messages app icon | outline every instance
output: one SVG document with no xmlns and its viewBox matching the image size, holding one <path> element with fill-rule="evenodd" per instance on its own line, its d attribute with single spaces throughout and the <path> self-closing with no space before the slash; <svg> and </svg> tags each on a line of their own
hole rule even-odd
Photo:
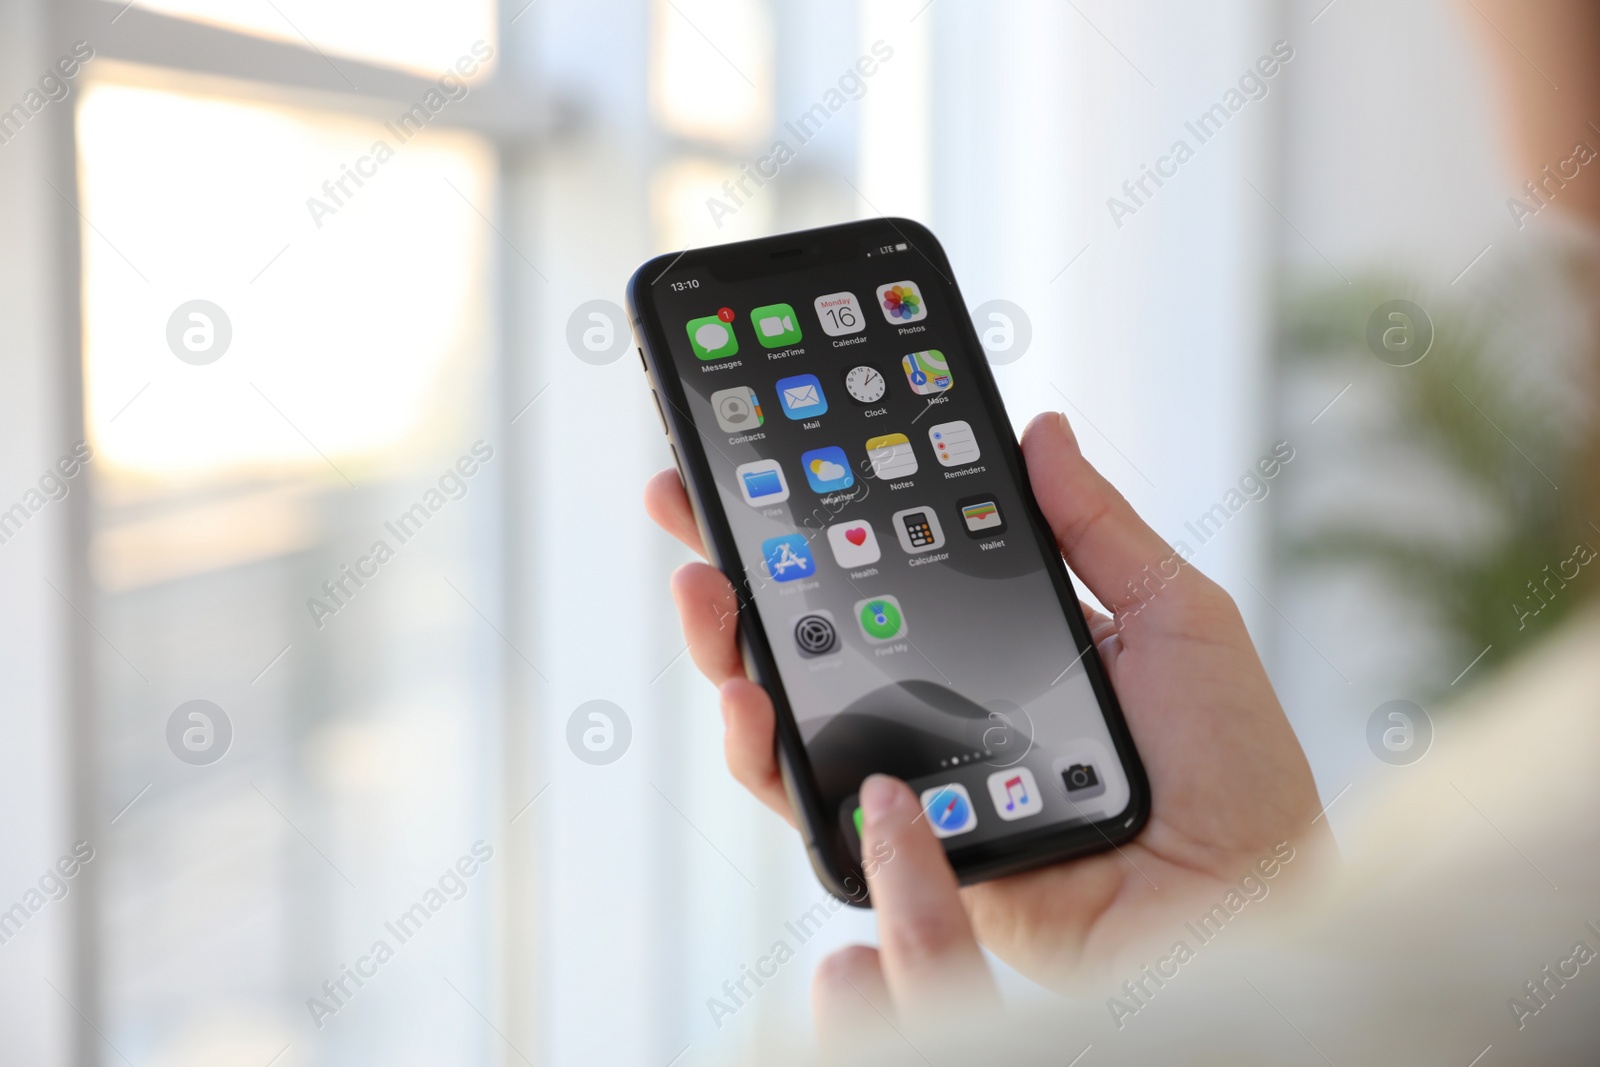
<svg viewBox="0 0 1600 1067">
<path fill-rule="evenodd" d="M 732 328 L 733 311 L 723 308 L 717 314 L 690 320 L 685 326 L 695 356 L 703 361 L 730 357 L 738 353 L 738 344 Z"/>
<path fill-rule="evenodd" d="M 829 409 L 820 382 L 816 376 L 810 373 L 779 379 L 776 384 L 781 406 L 786 416 L 792 420 L 801 420 L 821 416 Z"/>
</svg>

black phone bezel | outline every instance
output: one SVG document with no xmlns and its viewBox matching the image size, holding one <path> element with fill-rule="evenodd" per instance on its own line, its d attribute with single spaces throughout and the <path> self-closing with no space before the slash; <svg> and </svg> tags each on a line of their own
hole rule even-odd
<svg viewBox="0 0 1600 1067">
<path fill-rule="evenodd" d="M 658 310 L 648 293 L 670 274 L 696 268 L 721 281 L 734 281 L 857 260 L 868 246 L 906 244 L 935 270 L 944 306 L 966 308 L 943 248 L 927 228 L 908 219 L 884 217 L 654 257 L 637 269 L 627 284 L 626 299 L 640 358 L 660 411 L 670 448 L 712 562 L 730 578 L 739 599 L 739 637 L 747 674 L 769 691 L 776 713 L 776 747 L 785 787 L 798 816 L 812 866 L 827 891 L 849 904 L 870 906 L 859 858 L 850 855 L 850 842 L 835 813 L 825 810 L 780 673 L 759 618 L 759 613 L 694 422 Z M 1149 782 L 1059 552 L 1046 552 L 1046 566 L 1130 785 L 1129 805 L 1120 814 L 1097 823 L 1059 823 L 993 841 L 951 849 L 949 855 L 961 884 L 970 884 L 1113 848 L 1137 836 L 1149 819 L 1151 802 Z M 1002 440 L 1012 443 L 1001 458 L 1007 474 L 1019 488 L 1028 518 L 1043 545 L 1056 541 L 1034 497 L 1019 444 L 986 358 L 970 359 L 985 412 Z M 970 354 L 984 353 L 969 315 L 959 314 L 956 325 Z"/>
</svg>

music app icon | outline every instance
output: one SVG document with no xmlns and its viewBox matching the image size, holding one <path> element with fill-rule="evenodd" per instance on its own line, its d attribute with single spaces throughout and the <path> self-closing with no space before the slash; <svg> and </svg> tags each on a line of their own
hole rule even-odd
<svg viewBox="0 0 1600 1067">
<path fill-rule="evenodd" d="M 1011 821 L 1038 814 L 1043 811 L 1043 803 L 1034 776 L 1026 766 L 1016 766 L 992 773 L 987 780 L 988 789 L 996 811 L 1001 819 Z"/>
</svg>

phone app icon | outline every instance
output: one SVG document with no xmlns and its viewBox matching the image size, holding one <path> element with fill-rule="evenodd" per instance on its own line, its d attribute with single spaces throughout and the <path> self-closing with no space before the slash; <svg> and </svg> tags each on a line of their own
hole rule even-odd
<svg viewBox="0 0 1600 1067">
<path fill-rule="evenodd" d="M 992 773 L 987 780 L 988 789 L 997 814 L 1002 820 L 1011 821 L 1038 814 L 1043 811 L 1043 800 L 1031 771 L 1026 766 L 1017 766 Z"/>
<path fill-rule="evenodd" d="M 882 596 L 858 601 L 854 608 L 857 619 L 864 636 L 873 643 L 886 643 L 905 636 L 907 628 L 899 602 L 894 596 Z"/>
<path fill-rule="evenodd" d="M 870 438 L 866 441 L 865 448 L 875 478 L 890 480 L 909 477 L 915 474 L 918 468 L 917 460 L 907 435 L 895 433 Z"/>
<path fill-rule="evenodd" d="M 745 502 L 754 507 L 762 507 L 783 502 L 789 497 L 789 490 L 780 465 L 777 460 L 765 459 L 739 465 L 736 469 L 736 479 Z"/>
<path fill-rule="evenodd" d="M 761 426 L 765 420 L 755 390 L 742 386 L 713 392 L 710 399 L 718 424 L 723 431 L 730 433 L 746 432 Z"/>
<path fill-rule="evenodd" d="M 873 527 L 865 519 L 855 521 L 838 523 L 828 527 L 827 536 L 836 561 L 841 568 L 850 569 L 866 566 L 877 562 L 881 557 L 881 551 Z"/>
<path fill-rule="evenodd" d="M 815 658 L 839 652 L 840 646 L 837 628 L 830 612 L 822 609 L 816 609 L 794 618 L 792 629 L 797 648 L 803 658 Z"/>
<path fill-rule="evenodd" d="M 939 838 L 946 838 L 970 831 L 976 827 L 977 819 L 971 799 L 964 786 L 958 783 L 951 783 L 924 790 L 921 794 L 921 802 L 935 836 Z"/>
<path fill-rule="evenodd" d="M 970 425 L 964 421 L 954 421 L 930 427 L 929 438 L 941 465 L 948 467 L 959 466 L 976 462 L 980 457 L 980 450 Z"/>
<path fill-rule="evenodd" d="M 948 364 L 942 352 L 935 350 L 910 353 L 902 358 L 902 366 L 913 391 L 918 395 L 930 395 L 944 392 L 950 389 L 952 380 Z"/>
<path fill-rule="evenodd" d="M 722 308 L 714 315 L 693 319 L 685 325 L 695 356 L 703 361 L 725 358 L 737 355 L 738 345 L 732 326 L 734 314 L 730 308 Z"/>
<path fill-rule="evenodd" d="M 962 499 L 957 502 L 967 533 L 974 538 L 985 538 L 1003 533 L 1007 527 L 994 496 L 976 496 Z"/>
<path fill-rule="evenodd" d="M 802 465 L 811 488 L 818 493 L 827 493 L 846 489 L 852 486 L 855 480 L 846 455 L 842 448 L 834 445 L 804 452 L 801 458 Z"/>
<path fill-rule="evenodd" d="M 861 332 L 865 327 L 864 315 L 854 295 L 848 291 L 817 297 L 814 303 L 815 310 L 824 331 L 828 336 L 843 336 Z"/>
<path fill-rule="evenodd" d="M 926 317 L 927 311 L 923 297 L 915 283 L 907 280 L 877 287 L 877 297 L 886 319 L 892 324 L 902 324 L 921 320 Z"/>
<path fill-rule="evenodd" d="M 792 420 L 801 420 L 821 416 L 829 409 L 819 380 L 811 373 L 779 379 L 776 386 L 785 415 Z"/>
<path fill-rule="evenodd" d="M 790 534 L 766 539 L 762 544 L 763 561 L 767 574 L 774 582 L 785 582 L 809 577 L 815 574 L 816 566 L 809 544 L 803 534 Z"/>
<path fill-rule="evenodd" d="M 785 302 L 755 308 L 751 313 L 751 319 L 758 340 L 765 348 L 774 349 L 796 344 L 801 340 L 802 334 L 793 308 Z"/>
<path fill-rule="evenodd" d="M 892 525 L 902 547 L 909 555 L 936 550 L 946 543 L 936 514 L 931 507 L 919 507 L 896 512 L 892 518 Z"/>
</svg>

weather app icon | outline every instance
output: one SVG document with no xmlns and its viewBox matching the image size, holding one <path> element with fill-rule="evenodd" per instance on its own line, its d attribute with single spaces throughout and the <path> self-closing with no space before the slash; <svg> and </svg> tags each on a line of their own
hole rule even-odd
<svg viewBox="0 0 1600 1067">
<path fill-rule="evenodd" d="M 848 464 L 848 459 L 843 449 L 835 445 L 805 452 L 801 456 L 802 465 L 811 488 L 818 493 L 826 493 L 846 489 L 852 486 L 855 480 Z"/>
</svg>

